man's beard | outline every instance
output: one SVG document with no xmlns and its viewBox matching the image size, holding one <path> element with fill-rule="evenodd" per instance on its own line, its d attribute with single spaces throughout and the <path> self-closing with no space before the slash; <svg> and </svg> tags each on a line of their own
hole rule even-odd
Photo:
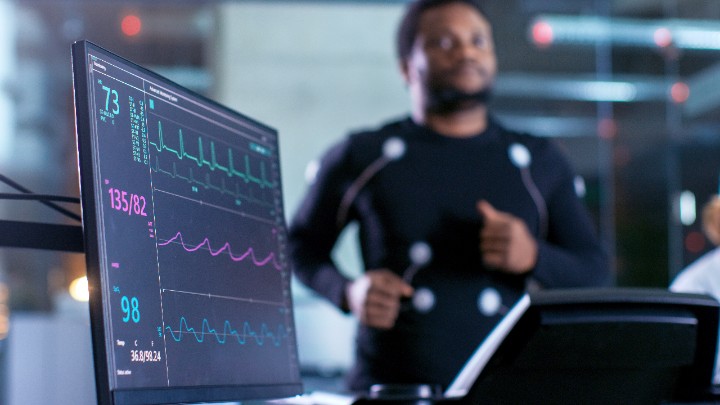
<svg viewBox="0 0 720 405">
<path fill-rule="evenodd" d="M 426 108 L 430 112 L 442 115 L 458 112 L 474 108 L 481 105 L 485 105 L 490 101 L 492 94 L 492 90 L 489 86 L 473 92 L 467 92 L 447 86 L 441 87 L 429 88 Z"/>
</svg>

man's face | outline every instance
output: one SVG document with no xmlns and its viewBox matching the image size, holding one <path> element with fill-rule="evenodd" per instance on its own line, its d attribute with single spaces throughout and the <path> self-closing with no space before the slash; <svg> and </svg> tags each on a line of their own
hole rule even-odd
<svg viewBox="0 0 720 405">
<path fill-rule="evenodd" d="M 409 85 L 416 88 L 433 102 L 432 98 L 438 94 L 449 93 L 469 96 L 489 92 L 494 82 L 497 71 L 497 63 L 490 24 L 476 9 L 469 5 L 458 2 L 426 10 L 421 17 L 415 42 L 410 57 L 402 63 L 403 72 Z"/>
</svg>

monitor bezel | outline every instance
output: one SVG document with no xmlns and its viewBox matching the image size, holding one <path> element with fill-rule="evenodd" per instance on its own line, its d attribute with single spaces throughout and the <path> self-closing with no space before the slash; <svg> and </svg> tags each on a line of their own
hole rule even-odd
<svg viewBox="0 0 720 405">
<path fill-rule="evenodd" d="M 275 129 L 212 100 L 87 40 L 80 40 L 72 44 L 71 53 L 75 115 L 75 126 L 83 231 L 83 242 L 86 258 L 89 300 L 90 324 L 98 404 L 133 404 L 234 401 L 239 400 L 285 398 L 302 394 L 303 386 L 300 379 L 295 383 L 255 385 L 181 386 L 165 388 L 111 389 L 106 329 L 106 304 L 102 286 L 106 283 L 100 261 L 99 233 L 95 197 L 97 193 L 95 182 L 96 173 L 93 161 L 95 154 L 90 109 L 91 105 L 88 93 L 90 88 L 87 56 L 90 51 L 117 60 L 158 81 L 180 89 L 187 95 L 193 97 L 210 106 L 277 134 Z M 278 177 L 278 188 L 283 186 Z"/>
</svg>

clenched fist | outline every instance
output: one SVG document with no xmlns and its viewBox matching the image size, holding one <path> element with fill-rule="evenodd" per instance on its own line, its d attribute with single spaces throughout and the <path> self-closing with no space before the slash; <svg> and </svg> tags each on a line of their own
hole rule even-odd
<svg viewBox="0 0 720 405">
<path fill-rule="evenodd" d="M 538 251 L 537 242 L 530 233 L 524 221 L 508 213 L 496 210 L 492 205 L 484 200 L 477 202 L 477 211 L 482 216 L 484 225 L 480 232 L 480 241 L 479 246 L 482 258 L 486 266 L 498 270 L 514 274 L 523 274 L 532 270 L 536 264 Z"/>
<path fill-rule="evenodd" d="M 346 292 L 348 308 L 362 323 L 368 326 L 383 329 L 388 329 L 393 327 L 399 313 L 401 298 L 413 296 L 413 289 L 410 285 L 403 281 L 401 277 L 387 269 L 369 270 L 362 276 L 348 285 Z"/>
</svg>

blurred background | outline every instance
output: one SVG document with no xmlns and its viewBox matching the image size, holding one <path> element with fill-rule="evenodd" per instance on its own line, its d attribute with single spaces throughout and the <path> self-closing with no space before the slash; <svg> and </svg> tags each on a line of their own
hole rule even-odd
<svg viewBox="0 0 720 405">
<path fill-rule="evenodd" d="M 279 130 L 286 212 L 292 216 L 307 185 L 303 174 L 308 163 L 350 130 L 377 125 L 408 112 L 408 97 L 394 57 L 394 35 L 404 1 L 333 0 L 237 1 L 0 0 L 0 172 L 36 193 L 78 196 L 70 44 L 85 38 Z M 665 288 L 683 267 L 711 248 L 700 229 L 699 210 L 712 194 L 718 193 L 720 165 L 720 2 L 703 0 L 508 0 L 486 2 L 494 29 L 500 72 L 492 106 L 498 118 L 508 127 L 556 139 L 584 180 L 584 197 L 612 259 L 616 286 Z M 95 403 L 87 305 L 83 300 L 84 258 L 82 254 L 0 247 L 0 404 Z M 354 322 L 295 283 L 296 320 L 303 374 L 308 389 L 341 387 L 339 379 L 352 360 Z M 80 225 L 37 203 L 1 201 L 0 219 Z M 360 265 L 351 230 L 336 255 L 349 275 L 357 274 Z M 0 184 L 0 192 L 14 191 Z M 66 207 L 79 214 L 79 206 Z"/>
</svg>

